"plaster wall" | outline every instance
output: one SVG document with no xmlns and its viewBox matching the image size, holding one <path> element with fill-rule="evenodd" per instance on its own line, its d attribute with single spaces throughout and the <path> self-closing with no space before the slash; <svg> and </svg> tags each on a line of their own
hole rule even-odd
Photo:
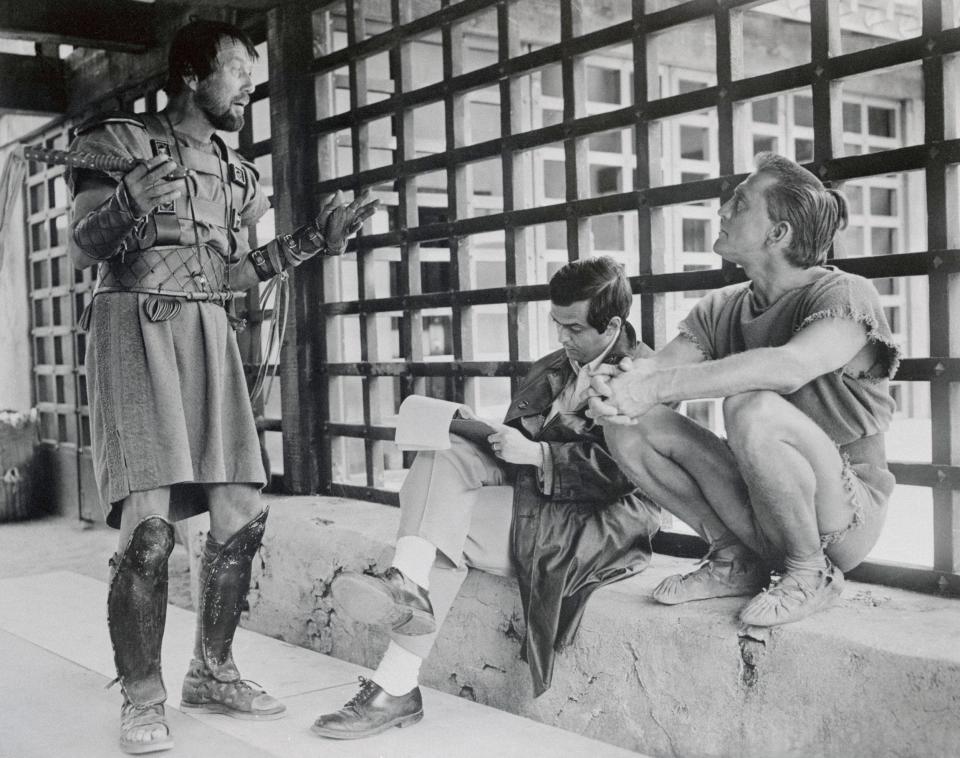
<svg viewBox="0 0 960 758">
<path fill-rule="evenodd" d="M 0 238 L 0 329 L 0 410 L 28 411 L 32 405 L 29 301 L 27 247 L 22 189 L 17 191 L 17 200 L 9 225 Z M 43 117 L 8 115 L 0 117 L 0 146 L 41 126 L 50 119 Z M 0 167 L 7 164 L 12 148 L 0 149 Z"/>
</svg>

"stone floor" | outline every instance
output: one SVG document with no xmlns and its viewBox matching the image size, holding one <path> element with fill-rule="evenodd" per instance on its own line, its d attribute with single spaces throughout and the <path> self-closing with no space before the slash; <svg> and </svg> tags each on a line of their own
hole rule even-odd
<svg viewBox="0 0 960 758">
<path fill-rule="evenodd" d="M 102 525 L 91 525 L 72 516 L 59 516 L 49 515 L 41 518 L 18 522 L 0 523 L 0 577 L 15 577 L 57 570 L 66 570 L 106 582 L 109 576 L 108 561 L 117 549 L 117 532 Z M 189 562 L 186 549 L 178 544 L 171 555 L 169 567 L 169 603 L 187 609 L 192 608 L 189 584 Z"/>
</svg>

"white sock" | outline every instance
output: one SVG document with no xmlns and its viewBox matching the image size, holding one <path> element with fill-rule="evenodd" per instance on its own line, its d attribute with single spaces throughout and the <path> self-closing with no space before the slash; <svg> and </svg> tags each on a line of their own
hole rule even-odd
<svg viewBox="0 0 960 758">
<path fill-rule="evenodd" d="M 398 538 L 393 561 L 391 565 L 399 570 L 409 579 L 424 589 L 429 589 L 429 575 L 436 556 L 436 549 L 434 545 L 421 537 L 411 535 Z"/>
<path fill-rule="evenodd" d="M 422 659 L 391 640 L 383 657 L 372 678 L 377 684 L 389 694 L 396 697 L 407 694 L 418 685 L 418 678 Z"/>
</svg>

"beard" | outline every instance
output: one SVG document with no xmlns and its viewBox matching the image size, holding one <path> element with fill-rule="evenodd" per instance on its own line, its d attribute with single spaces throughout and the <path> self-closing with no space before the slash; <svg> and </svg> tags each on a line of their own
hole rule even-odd
<svg viewBox="0 0 960 758">
<path fill-rule="evenodd" d="M 213 127 L 218 130 L 230 132 L 236 132 L 241 130 L 245 123 L 245 117 L 242 109 L 238 116 L 233 111 L 231 101 L 224 104 L 219 103 L 210 95 L 206 89 L 200 88 L 196 94 L 196 104 L 203 112 Z"/>
</svg>

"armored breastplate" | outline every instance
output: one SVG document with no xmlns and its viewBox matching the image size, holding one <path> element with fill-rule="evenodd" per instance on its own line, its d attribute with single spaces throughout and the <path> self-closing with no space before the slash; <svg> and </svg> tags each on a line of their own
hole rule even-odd
<svg viewBox="0 0 960 758">
<path fill-rule="evenodd" d="M 236 248 L 238 234 L 241 228 L 241 212 L 248 194 L 253 191 L 251 180 L 245 168 L 215 134 L 213 140 L 217 154 L 184 144 L 165 128 L 159 117 L 142 113 L 141 118 L 150 136 L 150 145 L 154 155 L 166 154 L 194 175 L 186 179 L 187 195 L 153 210 L 139 229 L 128 241 L 128 250 L 145 250 L 158 246 L 187 246 L 196 242 L 194 233 L 198 225 L 218 228 L 229 243 L 231 251 Z M 201 183 L 206 187 L 204 197 L 200 190 Z M 217 188 L 211 195 L 211 183 Z"/>
<path fill-rule="evenodd" d="M 100 265 L 97 294 L 115 291 L 132 291 L 191 300 L 208 300 L 225 302 L 233 296 L 227 285 L 227 264 L 219 254 L 203 245 L 186 247 L 156 247 L 114 258 Z"/>
</svg>

